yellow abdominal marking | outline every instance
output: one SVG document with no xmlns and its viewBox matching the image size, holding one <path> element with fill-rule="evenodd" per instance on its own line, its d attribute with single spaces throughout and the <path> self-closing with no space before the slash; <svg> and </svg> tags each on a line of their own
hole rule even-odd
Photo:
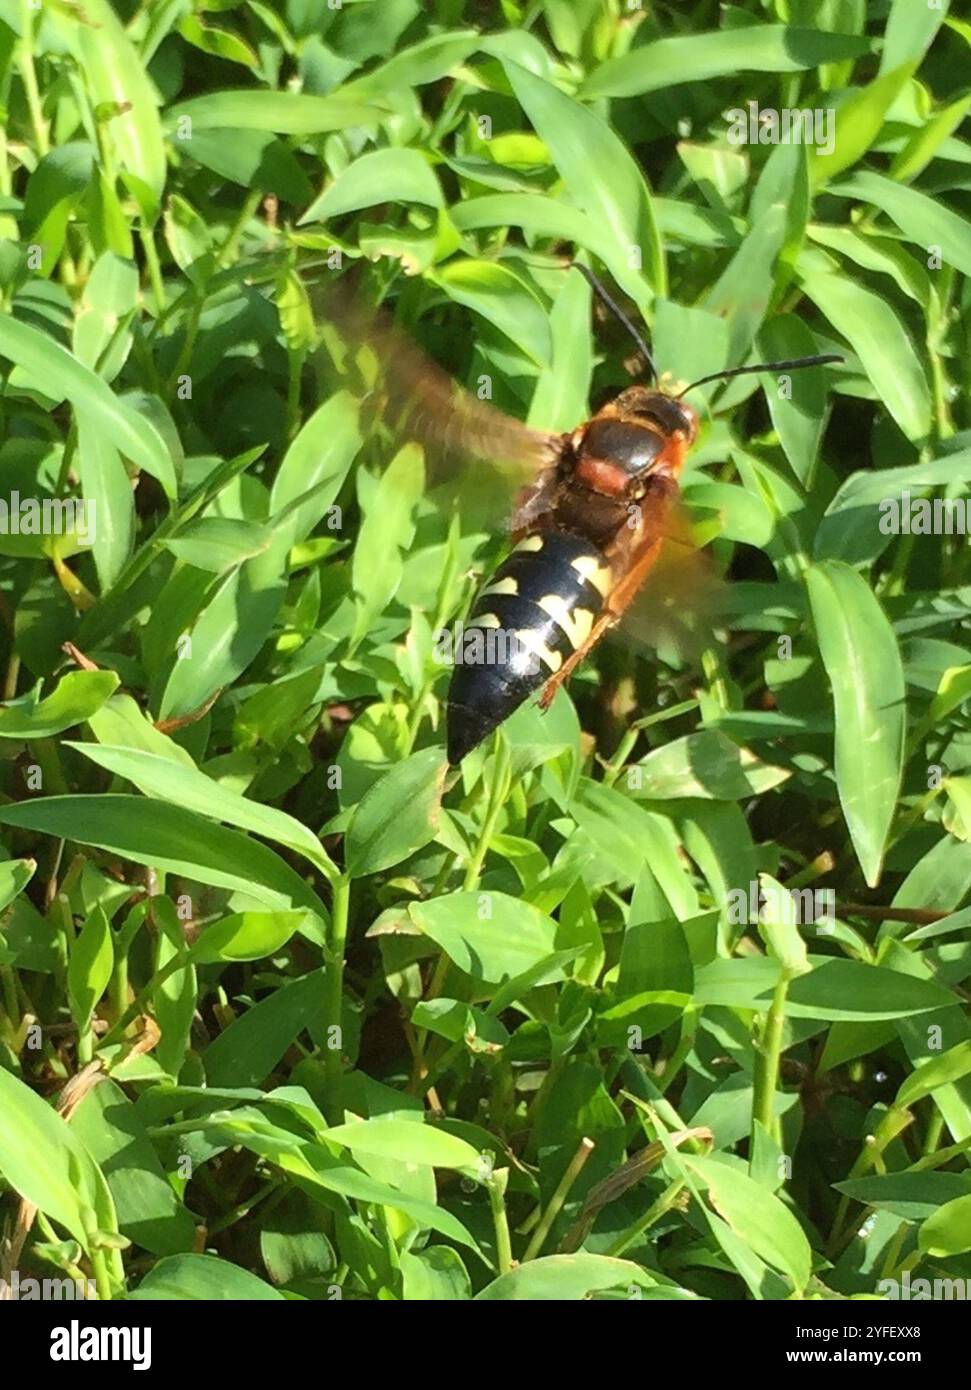
<svg viewBox="0 0 971 1390">
<path fill-rule="evenodd" d="M 518 582 L 515 577 L 508 576 L 490 585 L 482 591 L 482 597 L 489 595 L 512 595 L 514 596 L 518 594 Z"/>
<path fill-rule="evenodd" d="M 538 633 L 527 629 L 525 630 L 516 630 L 513 635 L 517 642 L 524 648 L 536 656 L 553 672 L 558 671 L 563 661 L 561 654 L 549 648 Z"/>
<path fill-rule="evenodd" d="M 589 635 L 592 629 L 594 616 L 590 610 L 579 605 L 572 613 L 563 598 L 553 593 L 540 599 L 538 606 L 550 615 L 564 631 L 574 650 L 578 650 Z"/>
<path fill-rule="evenodd" d="M 535 534 L 523 538 L 514 548 L 515 551 L 537 552 L 543 548 L 544 542 L 544 537 L 540 534 Z"/>
<path fill-rule="evenodd" d="M 603 597 L 607 597 L 612 586 L 612 578 L 610 568 L 592 556 L 579 556 L 571 562 L 572 566 L 582 577 L 593 585 Z"/>
<path fill-rule="evenodd" d="M 480 616 L 470 619 L 470 626 L 481 628 L 499 628 L 501 625 L 500 620 L 495 614 L 487 613 Z"/>
</svg>

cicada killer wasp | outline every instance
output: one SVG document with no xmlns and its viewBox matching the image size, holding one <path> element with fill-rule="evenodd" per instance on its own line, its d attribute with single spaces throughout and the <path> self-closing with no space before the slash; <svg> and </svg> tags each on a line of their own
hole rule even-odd
<svg viewBox="0 0 971 1390">
<path fill-rule="evenodd" d="M 387 386 L 386 412 L 411 434 L 450 453 L 460 452 L 517 468 L 523 481 L 511 521 L 512 551 L 480 588 L 464 628 L 462 644 L 482 657 L 455 663 L 447 700 L 447 758 L 454 767 L 537 691 L 544 710 L 565 681 L 608 630 L 620 620 L 659 559 L 679 495 L 679 475 L 698 433 L 699 417 L 684 395 L 703 384 L 748 373 L 790 371 L 843 361 L 837 353 L 747 365 L 707 375 L 677 390 L 663 388 L 643 335 L 588 267 L 572 262 L 567 266 L 581 272 L 610 313 L 631 333 L 647 365 L 653 384 L 630 386 L 572 430 L 561 434 L 541 433 L 469 394 L 401 334 L 376 322 L 366 332 L 378 355 Z"/>
</svg>

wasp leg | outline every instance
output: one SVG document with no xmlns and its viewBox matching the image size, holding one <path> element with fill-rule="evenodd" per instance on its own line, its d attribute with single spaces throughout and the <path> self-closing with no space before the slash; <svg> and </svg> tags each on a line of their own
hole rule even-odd
<svg viewBox="0 0 971 1390">
<path fill-rule="evenodd" d="M 545 685 L 538 702 L 540 709 L 544 711 L 549 707 L 558 689 L 580 663 L 604 633 L 619 620 L 619 615 L 607 611 L 596 620 L 586 641 L 570 655 L 557 672 Z"/>
</svg>

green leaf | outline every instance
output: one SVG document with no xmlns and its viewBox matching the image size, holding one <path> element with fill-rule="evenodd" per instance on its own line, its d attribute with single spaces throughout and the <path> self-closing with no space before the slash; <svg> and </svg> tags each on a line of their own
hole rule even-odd
<svg viewBox="0 0 971 1390">
<path fill-rule="evenodd" d="M 482 38 L 476 30 L 460 30 L 449 33 L 440 33 L 421 40 L 397 53 L 368 73 L 345 85 L 343 91 L 356 99 L 379 100 L 385 94 L 395 94 L 404 89 L 439 81 L 447 76 L 479 46 Z"/>
<path fill-rule="evenodd" d="M 73 1017 L 78 1030 L 83 1032 L 88 1028 L 94 1009 L 104 992 L 111 977 L 114 959 L 114 950 L 110 927 L 104 911 L 97 906 L 89 915 L 82 929 L 71 944 L 68 964 L 67 981 Z"/>
<path fill-rule="evenodd" d="M 729 325 L 729 357 L 733 364 L 742 363 L 762 325 L 771 300 L 777 272 L 777 260 L 787 237 L 789 208 L 773 202 L 756 220 L 726 268 L 705 297 L 703 307 L 708 314 L 725 317 Z"/>
<path fill-rule="evenodd" d="M 909 1221 L 920 1221 L 935 1214 L 946 1203 L 963 1195 L 970 1195 L 968 1179 L 964 1174 L 924 1170 L 908 1172 L 890 1173 L 849 1180 L 834 1184 L 837 1190 L 859 1202 L 887 1211 L 900 1218 Z"/>
<path fill-rule="evenodd" d="M 430 1246 L 416 1254 L 403 1250 L 399 1256 L 403 1283 L 403 1300 L 408 1301 L 440 1301 L 467 1300 L 471 1298 L 471 1281 L 458 1252 L 452 1246 Z"/>
<path fill-rule="evenodd" d="M 607 264 L 615 279 L 644 309 L 652 293 L 659 295 L 667 294 L 667 276 L 663 247 L 654 214 L 650 194 L 641 170 L 613 130 L 594 113 L 516 63 L 504 59 L 503 65 L 516 97 L 548 149 L 574 204 L 601 226 L 615 248 Z"/>
<path fill-rule="evenodd" d="M 195 715 L 246 669 L 260 651 L 277 618 L 285 593 L 281 548 L 276 544 L 220 577 L 187 632 L 172 654 L 170 671 L 158 710 L 163 718 Z"/>
<path fill-rule="evenodd" d="M 0 860 L 0 913 L 17 897 L 33 876 L 36 870 L 36 861 L 31 859 Z"/>
<path fill-rule="evenodd" d="M 130 479 L 115 445 L 86 411 L 78 410 L 78 469 L 85 501 L 97 519 L 91 544 L 100 587 L 104 591 L 110 588 L 121 572 L 132 551 L 135 525 L 135 511 Z"/>
<path fill-rule="evenodd" d="M 136 267 L 129 261 L 109 252 L 100 256 L 93 267 L 84 286 L 73 327 L 72 344 L 74 353 L 82 363 L 110 381 L 117 375 L 131 347 L 131 332 L 118 333 L 122 322 L 134 314 L 138 306 L 139 288 Z M 110 525 L 111 518 L 101 517 L 102 526 Z"/>
<path fill-rule="evenodd" d="M 322 906 L 299 876 L 271 850 L 235 831 L 228 830 L 188 810 L 135 796 L 121 795 L 68 795 L 48 797 L 19 805 L 0 807 L 0 823 L 18 826 L 111 851 L 137 863 L 152 866 L 233 891 L 244 891 L 274 909 L 304 907 L 324 918 Z"/>
<path fill-rule="evenodd" d="M 345 871 L 353 878 L 379 872 L 401 862 L 434 838 L 437 832 L 447 765 L 440 748 L 429 748 L 404 759 L 372 785 L 356 808 L 347 831 L 345 843 Z"/>
<path fill-rule="evenodd" d="M 938 1258 L 962 1254 L 971 1250 L 971 1194 L 949 1201 L 923 1223 L 918 1233 L 918 1244 L 923 1254 Z"/>
<path fill-rule="evenodd" d="M 194 1222 L 169 1183 L 152 1143 L 133 1104 L 114 1081 L 103 1079 L 83 1099 L 71 1117 L 71 1128 L 80 1138 L 105 1176 L 116 1208 L 119 1230 L 144 1249 L 159 1257 L 191 1249 L 195 1232 Z"/>
<path fill-rule="evenodd" d="M 811 957 L 812 971 L 791 982 L 786 1001 L 786 1012 L 793 1018 L 869 1022 L 931 1012 L 953 1003 L 953 996 L 940 986 L 896 971 L 848 960 Z M 743 959 L 717 959 L 695 971 L 695 1006 L 711 1005 L 766 1011 L 781 976 L 781 963 L 776 959 L 751 957 Z"/>
<path fill-rule="evenodd" d="M 814 554 L 817 559 L 834 558 L 857 564 L 873 561 L 890 544 L 894 526 L 900 532 L 904 516 L 909 519 L 905 497 L 938 485 L 971 482 L 971 448 L 908 467 L 854 472 L 842 483 L 815 533 Z"/>
<path fill-rule="evenodd" d="M 443 207 L 443 197 L 435 174 L 428 161 L 416 149 L 396 148 L 367 152 L 349 165 L 311 205 L 299 220 L 300 225 L 316 221 L 326 221 L 353 211 L 389 202 L 422 204 L 433 207 Z"/>
<path fill-rule="evenodd" d="M 309 828 L 279 809 L 253 801 L 211 779 L 199 770 L 155 752 L 134 748 L 79 743 L 72 745 L 97 764 L 130 781 L 146 795 L 253 832 L 296 850 L 330 877 L 336 876 L 337 870 L 318 839 Z"/>
<path fill-rule="evenodd" d="M 207 927 L 191 948 L 189 954 L 193 962 L 201 964 L 231 961 L 253 961 L 275 954 L 305 922 L 306 912 L 294 911 L 273 913 L 247 912 L 231 915 Z"/>
<path fill-rule="evenodd" d="M 482 260 L 453 260 L 427 277 L 452 299 L 479 314 L 503 333 L 540 367 L 548 367 L 551 361 L 552 347 L 549 324 L 544 308 L 525 280 L 506 267 Z"/>
<path fill-rule="evenodd" d="M 686 797 L 736 801 L 757 795 L 785 782 L 790 774 L 786 769 L 762 763 L 749 749 L 741 747 L 716 730 L 705 730 L 673 741 L 650 753 L 626 771 L 627 788 L 635 797 L 653 800 Z"/>
<path fill-rule="evenodd" d="M 267 527 L 251 521 L 217 517 L 204 517 L 191 522 L 175 537 L 164 540 L 165 547 L 180 559 L 199 568 L 215 574 L 220 574 L 267 550 L 272 540 L 272 533 Z"/>
<path fill-rule="evenodd" d="M 62 677 L 51 694 L 39 700 L 32 694 L 0 708 L 0 737 L 22 740 L 48 737 L 86 721 L 106 702 L 118 685 L 119 679 L 114 671 L 73 671 Z"/>
<path fill-rule="evenodd" d="M 855 199 L 885 212 L 896 224 L 907 238 L 919 248 L 922 257 L 926 257 L 934 248 L 938 249 L 943 262 L 954 267 L 966 276 L 971 276 L 971 223 L 941 203 L 939 199 L 879 174 L 863 170 L 827 191 L 838 196 Z"/>
<path fill-rule="evenodd" d="M 138 1288 L 128 1294 L 129 1301 L 230 1301 L 237 1302 L 282 1300 L 284 1295 L 260 1278 L 244 1268 L 208 1254 L 185 1253 L 170 1256 L 159 1261 L 143 1278 Z"/>
<path fill-rule="evenodd" d="M 372 1203 L 405 1213 L 421 1228 L 439 1231 L 458 1244 L 475 1249 L 476 1243 L 463 1224 L 452 1213 L 430 1201 L 414 1197 L 386 1182 L 376 1180 L 364 1172 L 334 1158 L 322 1145 L 304 1144 L 299 1151 L 282 1151 L 277 1158 L 281 1168 L 299 1177 L 304 1184 L 316 1185 L 324 1189 L 358 1201 Z"/>
<path fill-rule="evenodd" d="M 297 206 L 302 206 L 312 197 L 312 186 L 296 157 L 283 140 L 277 138 L 269 131 L 236 127 L 229 129 L 194 127 L 192 136 L 179 139 L 179 149 L 202 166 L 243 187 L 256 187 L 274 194 Z M 173 211 L 173 199 L 168 206 Z"/>
<path fill-rule="evenodd" d="M 885 848 L 901 784 L 906 723 L 906 700 L 902 665 L 894 631 L 869 587 L 855 571 L 840 562 L 830 561 L 808 567 L 806 581 L 818 646 L 831 685 L 835 715 L 835 771 L 840 800 L 848 829 L 866 881 L 872 887 L 879 883 Z"/>
<path fill-rule="evenodd" d="M 553 1255 L 529 1261 L 494 1280 L 476 1295 L 476 1301 L 581 1301 L 595 1293 L 613 1289 L 656 1290 L 655 1279 L 639 1265 L 632 1262 L 584 1252 L 571 1255 Z"/>
<path fill-rule="evenodd" d="M 479 1169 L 480 1152 L 460 1138 L 426 1124 L 416 1124 L 384 1118 L 330 1127 L 325 1134 L 326 1142 L 338 1144 L 354 1155 L 395 1157 L 403 1162 L 475 1172 Z"/>
<path fill-rule="evenodd" d="M 286 983 L 242 1013 L 210 1043 L 203 1055 L 203 1063 L 209 1085 L 213 1087 L 260 1086 L 301 1032 L 321 1014 L 324 970 L 319 969 Z"/>
<path fill-rule="evenodd" d="M 767 389 L 765 394 L 772 422 L 793 472 L 805 489 L 812 487 L 827 411 L 827 382 L 825 373 L 818 370 L 794 371 L 788 376 L 788 392 Z M 763 325 L 758 338 L 758 352 L 762 361 L 791 360 L 815 354 L 818 350 L 816 340 L 801 318 L 789 314 L 776 316 Z"/>
<path fill-rule="evenodd" d="M 530 408 L 528 422 L 549 430 L 570 429 L 588 413 L 588 397 L 593 364 L 589 330 L 591 295 L 590 286 L 580 274 L 567 276 L 550 314 L 549 321 L 552 346 L 552 363 L 541 370 Z"/>
<path fill-rule="evenodd" d="M 570 809 L 579 826 L 589 837 L 622 881 L 637 879 L 643 865 L 647 863 L 677 917 L 690 915 L 697 910 L 697 898 L 685 876 L 676 838 L 666 821 L 631 801 L 620 789 L 582 778 Z M 628 776 L 628 790 L 644 779 Z"/>
<path fill-rule="evenodd" d="M 283 528 L 278 524 L 275 529 L 286 549 L 305 538 L 325 514 L 338 495 L 361 443 L 358 417 L 359 403 L 349 393 L 341 391 L 330 397 L 305 422 L 283 458 L 271 491 L 271 516 L 275 518 L 302 498 L 294 510 L 288 510 Z"/>
<path fill-rule="evenodd" d="M 552 197 L 540 194 L 507 193 L 467 199 L 449 209 L 453 224 L 460 232 L 484 228 L 516 226 L 533 235 L 568 240 L 592 252 L 613 269 L 617 259 L 616 245 L 603 226 L 595 217 Z"/>
<path fill-rule="evenodd" d="M 356 648 L 397 593 L 403 574 L 401 551 L 409 547 L 414 535 L 413 513 L 421 498 L 424 486 L 423 451 L 410 442 L 401 448 L 378 479 L 363 470 L 357 473 L 358 492 L 363 518 L 358 533 L 352 565 L 352 582 L 357 608 L 351 647 Z"/>
<path fill-rule="evenodd" d="M 383 114 L 380 109 L 363 101 L 349 100 L 339 93 L 328 96 L 258 89 L 212 91 L 178 105 L 167 112 L 167 124 L 192 132 L 216 128 L 222 131 L 257 130 L 289 135 L 313 135 L 342 130 L 380 120 Z"/>
<path fill-rule="evenodd" d="M 908 62 L 884 73 L 860 89 L 851 91 L 836 108 L 835 129 L 830 149 L 814 146 L 809 148 L 809 176 L 814 188 L 826 183 L 861 159 L 877 139 L 892 103 L 911 79 L 916 63 Z"/>
<path fill-rule="evenodd" d="M 943 22 L 951 0 L 941 0 L 938 4 L 914 5 L 905 0 L 893 0 L 884 33 L 884 39 L 880 68 L 881 73 L 890 71 L 907 62 L 917 63 L 923 57 Z"/>
<path fill-rule="evenodd" d="M 936 984 L 892 970 L 848 960 L 829 959 L 822 964 L 816 957 L 811 973 L 800 976 L 790 984 L 785 1009 L 792 1017 L 865 1021 L 901 1017 L 933 1011 L 953 1002 L 953 995 Z"/>
<path fill-rule="evenodd" d="M 186 768 L 196 769 L 190 754 L 170 737 L 155 727 L 148 715 L 143 712 L 131 695 L 124 692 L 115 692 L 88 720 L 89 726 L 96 739 L 102 744 L 119 746 L 131 750 L 139 750 L 168 759 Z"/>
<path fill-rule="evenodd" d="M 504 893 L 492 892 L 462 892 L 409 906 L 409 914 L 417 927 L 440 946 L 456 966 L 476 979 L 495 984 L 519 975 L 551 954 L 555 948 L 556 924 L 539 910 Z M 562 966 L 551 965 L 549 979 L 563 978 Z"/>
<path fill-rule="evenodd" d="M 185 40 L 202 51 L 225 61 L 238 63 L 253 69 L 259 67 L 259 60 L 255 52 L 235 34 L 231 31 L 207 24 L 203 24 L 196 15 L 186 15 L 179 22 L 178 31 Z"/>
<path fill-rule="evenodd" d="M 922 1063 L 904 1080 L 898 1090 L 894 1105 L 901 1108 L 908 1108 L 940 1087 L 951 1083 L 971 1073 L 971 1041 L 965 1041 Z"/>
<path fill-rule="evenodd" d="M 13 1189 L 74 1236 L 86 1250 L 91 1250 L 91 1235 L 95 1230 L 112 1231 L 118 1230 L 111 1196 L 103 1174 L 73 1130 L 55 1110 L 7 1070 L 0 1068 L 0 1173 Z"/>
<path fill-rule="evenodd" d="M 938 153 L 940 148 L 960 125 L 971 109 L 971 93 L 951 103 L 936 113 L 924 124 L 917 128 L 894 159 L 890 167 L 890 178 L 905 183 L 916 177 L 928 166 Z"/>
<path fill-rule="evenodd" d="M 166 160 L 155 88 L 111 4 L 106 0 L 91 0 L 73 31 L 76 55 L 91 104 L 100 120 L 106 140 L 116 153 L 120 166 L 136 177 L 154 196 L 156 202 L 161 199 L 166 176 Z"/>
<path fill-rule="evenodd" d="M 121 453 L 158 480 L 169 498 L 176 496 L 177 484 L 172 458 L 161 436 L 148 419 L 114 394 L 104 380 L 86 367 L 62 346 L 40 330 L 6 315 L 0 315 L 0 355 L 10 358 L 31 377 L 37 389 L 56 400 L 69 399 L 74 407 L 99 423 L 99 427 Z"/>
<path fill-rule="evenodd" d="M 704 1184 L 710 1202 L 739 1238 L 762 1259 L 791 1279 L 797 1293 L 808 1284 L 812 1266 L 812 1252 L 800 1224 L 782 1201 L 743 1171 L 731 1164 L 710 1158 L 684 1156 L 683 1162 Z"/>
<path fill-rule="evenodd" d="M 658 39 L 599 65 L 583 87 L 583 95 L 590 98 L 635 96 L 685 83 L 709 81 L 714 78 L 749 72 L 796 72 L 863 56 L 870 51 L 870 42 L 865 38 L 776 24 L 752 24 L 733 29 Z"/>
</svg>

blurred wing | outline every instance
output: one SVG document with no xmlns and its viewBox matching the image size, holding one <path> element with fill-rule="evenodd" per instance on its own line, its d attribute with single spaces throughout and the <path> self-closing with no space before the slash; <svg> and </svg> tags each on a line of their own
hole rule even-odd
<svg viewBox="0 0 971 1390">
<path fill-rule="evenodd" d="M 312 297 L 327 347 L 339 368 L 346 372 L 356 366 L 361 375 L 372 425 L 382 421 L 397 438 L 419 441 L 426 451 L 426 472 L 429 488 L 445 485 L 454 490 L 464 510 L 476 511 L 478 501 L 496 523 L 522 491 L 519 503 L 529 505 L 529 495 L 543 485 L 541 475 L 556 463 L 562 445 L 560 436 L 539 432 L 472 395 L 431 359 L 408 335 L 393 325 L 386 311 L 369 308 L 346 275 L 335 283 L 315 288 Z M 338 344 L 344 346 L 343 361 L 335 350 Z"/>
<path fill-rule="evenodd" d="M 722 607 L 725 584 L 716 571 L 711 555 L 700 548 L 708 538 L 701 527 L 693 525 L 683 503 L 677 500 L 669 503 L 663 525 L 663 541 L 659 555 L 640 590 L 630 604 L 612 638 L 638 648 L 647 648 L 650 655 L 658 653 L 671 665 L 696 664 L 704 648 L 710 644 L 712 631 Z"/>
</svg>

